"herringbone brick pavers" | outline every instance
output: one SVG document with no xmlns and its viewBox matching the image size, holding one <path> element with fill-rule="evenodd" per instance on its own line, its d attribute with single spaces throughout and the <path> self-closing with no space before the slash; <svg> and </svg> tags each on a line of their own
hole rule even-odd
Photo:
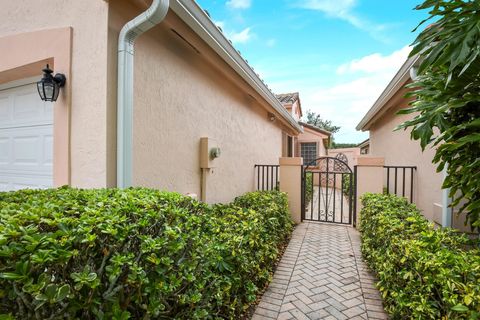
<svg viewBox="0 0 480 320">
<path fill-rule="evenodd" d="M 358 232 L 350 226 L 317 223 L 311 222 L 298 225 L 269 286 L 253 315 L 252 320 L 271 319 L 369 319 L 389 319 L 383 309 L 381 297 L 374 285 L 375 280 L 362 259 L 360 249 L 360 238 Z"/>
</svg>

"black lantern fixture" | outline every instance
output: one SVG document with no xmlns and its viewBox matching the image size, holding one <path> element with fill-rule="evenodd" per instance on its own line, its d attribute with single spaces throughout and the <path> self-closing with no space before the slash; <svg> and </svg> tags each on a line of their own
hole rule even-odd
<svg viewBox="0 0 480 320">
<path fill-rule="evenodd" d="M 64 74 L 60 74 L 58 73 L 54 76 L 52 76 L 53 71 L 50 69 L 48 63 L 45 69 L 41 70 L 44 72 L 43 78 L 37 82 L 37 86 L 38 92 L 40 96 L 43 101 L 51 101 L 53 102 L 57 100 L 59 94 L 60 88 L 64 86 L 66 81 L 66 78 Z"/>
</svg>

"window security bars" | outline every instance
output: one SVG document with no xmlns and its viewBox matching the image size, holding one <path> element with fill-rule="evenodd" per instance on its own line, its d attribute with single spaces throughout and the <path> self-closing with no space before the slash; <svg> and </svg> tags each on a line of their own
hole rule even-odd
<svg viewBox="0 0 480 320">
<path fill-rule="evenodd" d="M 302 156 L 304 160 L 304 164 L 306 165 L 316 160 L 317 156 L 317 143 L 301 143 L 300 146 L 301 158 Z"/>
</svg>

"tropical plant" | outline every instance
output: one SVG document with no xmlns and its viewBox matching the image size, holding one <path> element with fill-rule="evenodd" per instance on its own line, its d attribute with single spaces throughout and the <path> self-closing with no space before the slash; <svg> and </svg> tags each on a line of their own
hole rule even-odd
<svg viewBox="0 0 480 320">
<path fill-rule="evenodd" d="M 437 149 L 433 162 L 437 164 L 437 171 L 446 170 L 447 176 L 442 187 L 450 189 L 450 195 L 453 199 L 452 207 L 459 207 L 459 213 L 466 212 L 467 219 L 473 230 L 480 230 L 480 60 L 480 2 L 469 0 L 428 0 L 415 8 L 419 10 L 430 9 L 430 17 L 419 24 L 423 27 L 426 21 L 435 20 L 416 38 L 411 56 L 420 55 L 421 64 L 418 70 L 418 77 L 409 87 L 413 89 L 410 95 L 414 100 L 409 108 L 398 112 L 402 114 L 415 114 L 414 118 L 402 124 L 399 128 L 412 128 L 411 137 L 419 141 L 424 150 L 428 145 Z"/>
<path fill-rule="evenodd" d="M 308 110 L 306 114 L 306 116 L 304 120 L 306 123 L 330 132 L 333 134 L 338 132 L 341 128 L 341 127 L 333 125 L 331 121 L 330 120 L 322 119 L 322 117 L 318 114 L 310 110 Z"/>
<path fill-rule="evenodd" d="M 362 254 L 367 263 L 376 274 L 379 280 L 376 285 L 383 297 L 385 310 L 390 314 L 392 319 L 480 319 L 480 254 L 478 244 L 449 228 L 435 228 L 432 223 L 425 219 L 419 210 L 405 199 L 393 195 L 367 194 L 362 197 L 363 207 L 360 214 L 361 221 L 360 226 L 362 242 Z"/>
</svg>

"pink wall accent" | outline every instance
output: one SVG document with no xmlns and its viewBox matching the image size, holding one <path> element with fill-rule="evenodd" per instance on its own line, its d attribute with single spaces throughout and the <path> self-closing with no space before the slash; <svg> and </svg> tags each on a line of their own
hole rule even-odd
<svg viewBox="0 0 480 320">
<path fill-rule="evenodd" d="M 72 29 L 67 27 L 12 35 L 0 38 L 0 51 L 2 55 L 0 62 L 0 84 L 33 76 L 41 76 L 41 70 L 47 62 L 56 73 L 62 73 L 66 75 L 67 81 L 54 105 L 54 134 L 53 177 L 55 186 L 70 185 L 70 121 L 71 87 L 70 81 L 71 69 L 71 55 Z"/>
<path fill-rule="evenodd" d="M 395 94 L 385 107 L 385 112 L 381 115 L 375 118 L 370 126 L 370 155 L 377 157 L 385 157 L 385 165 L 396 166 L 417 166 L 416 177 L 416 187 L 414 195 L 414 201 L 425 217 L 432 221 L 440 223 L 441 217 L 435 207 L 441 206 L 442 200 L 442 195 L 441 188 L 443 180 L 442 173 L 436 173 L 436 167 L 432 162 L 436 150 L 428 147 L 423 152 L 418 141 L 410 140 L 410 130 L 403 130 L 395 131 L 396 127 L 403 122 L 412 118 L 412 115 L 397 115 L 398 110 L 408 107 L 409 101 L 405 99 L 406 89 L 402 89 Z"/>
</svg>

